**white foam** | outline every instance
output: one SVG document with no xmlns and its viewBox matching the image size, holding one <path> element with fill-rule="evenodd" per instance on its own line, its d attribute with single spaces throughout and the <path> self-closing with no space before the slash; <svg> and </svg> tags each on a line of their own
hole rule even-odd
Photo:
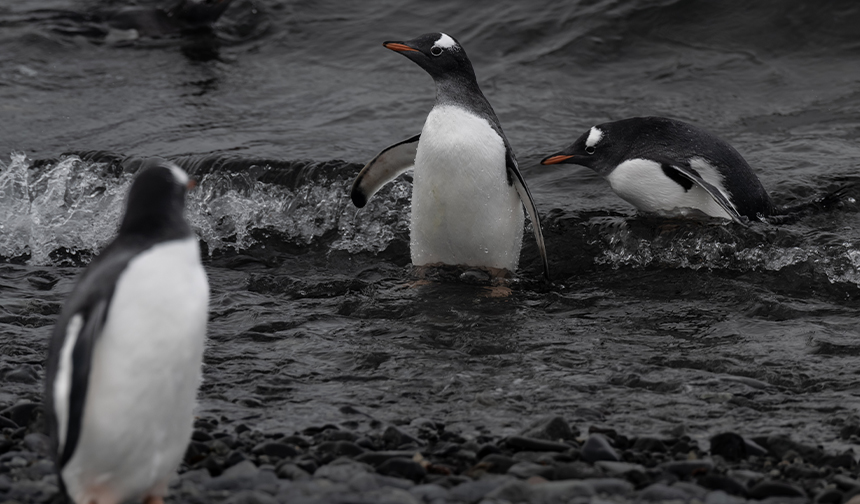
<svg viewBox="0 0 860 504">
<path fill-rule="evenodd" d="M 591 128 L 591 129 L 588 137 L 586 141 L 586 147 L 593 147 L 603 138 L 604 134 L 602 130 L 595 126 Z"/>
</svg>

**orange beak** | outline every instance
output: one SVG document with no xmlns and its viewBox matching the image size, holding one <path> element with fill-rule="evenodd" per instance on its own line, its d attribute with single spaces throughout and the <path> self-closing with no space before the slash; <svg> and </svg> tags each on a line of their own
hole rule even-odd
<svg viewBox="0 0 860 504">
<path fill-rule="evenodd" d="M 410 47 L 404 44 L 397 42 L 384 42 L 383 46 L 391 50 L 399 52 L 404 52 L 411 51 L 418 52 L 417 50 Z"/>
<path fill-rule="evenodd" d="M 187 190 L 191 190 L 196 187 L 197 183 L 196 180 L 189 178 L 189 179 L 186 185 Z"/>
<path fill-rule="evenodd" d="M 549 165 L 561 163 L 574 157 L 573 155 L 555 155 L 542 160 L 541 163 L 543 165 Z"/>
</svg>

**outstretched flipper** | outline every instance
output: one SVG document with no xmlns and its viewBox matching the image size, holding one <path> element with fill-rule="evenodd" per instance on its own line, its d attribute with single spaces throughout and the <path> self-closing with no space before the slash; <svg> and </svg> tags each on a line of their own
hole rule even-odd
<svg viewBox="0 0 860 504">
<path fill-rule="evenodd" d="M 351 192 L 351 198 L 356 207 L 360 208 L 364 207 L 369 199 L 383 186 L 407 170 L 413 168 L 420 134 L 387 147 L 366 164 L 354 181 Z"/>
<path fill-rule="evenodd" d="M 535 237 L 543 263 L 544 275 L 548 281 L 550 278 L 548 262 L 539 214 L 535 206 L 529 190 L 518 168 L 518 165 L 509 146 L 506 148 L 506 165 L 509 176 L 532 222 Z"/>
<path fill-rule="evenodd" d="M 688 163 L 681 163 L 671 161 L 662 163 L 663 166 L 674 170 L 681 177 L 700 187 L 708 193 L 721 208 L 723 208 L 734 221 L 742 225 L 746 225 L 747 223 L 730 200 L 719 188 L 704 180 L 698 172 Z"/>
</svg>

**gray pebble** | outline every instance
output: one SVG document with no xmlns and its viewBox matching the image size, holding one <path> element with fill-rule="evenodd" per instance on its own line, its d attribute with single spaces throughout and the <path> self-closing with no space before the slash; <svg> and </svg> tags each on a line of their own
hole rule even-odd
<svg viewBox="0 0 860 504">
<path fill-rule="evenodd" d="M 565 440 L 574 440 L 577 434 L 575 434 L 566 420 L 560 416 L 555 416 L 538 420 L 521 432 L 522 436 L 527 437 L 552 441 Z"/>
<path fill-rule="evenodd" d="M 409 489 L 409 493 L 416 497 L 420 501 L 427 503 L 431 503 L 441 501 L 448 501 L 450 498 L 450 493 L 448 489 L 436 484 L 424 484 L 420 485 L 416 485 Z"/>
<path fill-rule="evenodd" d="M 508 469 L 507 474 L 523 479 L 527 479 L 533 476 L 540 476 L 548 479 L 552 477 L 556 469 L 552 466 L 543 465 L 527 461 L 519 461 Z"/>
<path fill-rule="evenodd" d="M 658 465 L 659 468 L 680 478 L 689 478 L 695 475 L 706 473 L 712 469 L 714 464 L 710 459 L 702 459 L 700 460 L 686 460 L 666 462 Z"/>
<path fill-rule="evenodd" d="M 390 451 L 365 452 L 355 457 L 355 460 L 361 462 L 374 466 L 378 466 L 390 459 L 395 458 L 406 458 L 411 459 L 417 452 L 408 450 L 404 451 L 396 451 L 392 450 Z"/>
<path fill-rule="evenodd" d="M 293 463 L 284 463 L 279 465 L 276 471 L 278 478 L 296 481 L 306 481 L 311 479 L 311 474 Z"/>
<path fill-rule="evenodd" d="M 422 504 L 419 500 L 407 491 L 399 488 L 389 487 L 384 487 L 363 494 L 362 497 L 366 502 L 376 504 Z"/>
<path fill-rule="evenodd" d="M 407 479 L 417 483 L 423 479 L 427 472 L 422 465 L 412 459 L 402 458 L 390 458 L 377 467 L 376 469 L 379 474 Z"/>
<path fill-rule="evenodd" d="M 572 447 L 564 443 L 523 436 L 511 436 L 504 441 L 508 446 L 522 450 L 537 451 L 549 451 L 564 452 L 570 449 Z"/>
<path fill-rule="evenodd" d="M 327 479 L 333 482 L 344 483 L 350 480 L 357 474 L 364 473 L 373 472 L 373 468 L 366 464 L 345 458 L 341 458 L 332 462 L 317 469 L 314 475 L 314 480 L 321 478 Z"/>
<path fill-rule="evenodd" d="M 228 498 L 223 504 L 278 504 L 278 501 L 270 495 L 259 491 L 250 490 L 246 490 L 237 493 Z"/>
<path fill-rule="evenodd" d="M 607 475 L 614 476 L 620 476 L 632 472 L 636 472 L 645 473 L 646 471 L 645 467 L 639 464 L 625 462 L 605 461 L 598 461 L 593 465 L 596 467 L 603 470 Z"/>
<path fill-rule="evenodd" d="M 611 495 L 627 495 L 633 492 L 635 488 L 633 484 L 625 480 L 617 478 L 596 478 L 588 480 L 588 482 L 596 493 Z"/>
<path fill-rule="evenodd" d="M 728 494 L 722 490 L 710 491 L 705 497 L 704 502 L 706 504 L 742 504 L 748 501 L 745 499 Z"/>
<path fill-rule="evenodd" d="M 600 460 L 619 461 L 620 458 L 617 452 L 611 445 L 604 435 L 595 433 L 591 435 L 582 448 L 582 456 L 585 461 L 592 463 Z"/>
<path fill-rule="evenodd" d="M 450 489 L 450 497 L 452 501 L 474 502 L 478 501 L 492 491 L 511 481 L 518 481 L 509 476 L 501 476 L 491 475 L 491 477 L 486 477 L 476 481 L 468 481 L 460 484 Z"/>
<path fill-rule="evenodd" d="M 684 490 L 667 486 L 662 483 L 656 483 L 647 487 L 640 492 L 638 497 L 637 502 L 654 502 L 674 500 L 678 500 L 682 502 L 687 502 L 690 497 Z"/>
</svg>

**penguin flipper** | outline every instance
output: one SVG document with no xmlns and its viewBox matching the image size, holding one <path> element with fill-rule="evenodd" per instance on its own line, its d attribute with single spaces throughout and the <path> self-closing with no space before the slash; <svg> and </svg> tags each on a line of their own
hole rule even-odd
<svg viewBox="0 0 860 504">
<path fill-rule="evenodd" d="M 506 150 L 506 167 L 508 172 L 509 178 L 512 182 L 532 222 L 536 241 L 542 260 L 545 278 L 549 280 L 550 276 L 547 256 L 540 217 L 528 188 L 518 168 L 517 162 L 513 155 L 512 151 L 509 146 Z"/>
<path fill-rule="evenodd" d="M 703 179 L 699 173 L 688 163 L 666 162 L 662 162 L 663 165 L 675 170 L 681 177 L 685 178 L 694 184 L 700 187 L 708 193 L 721 208 L 723 208 L 736 223 L 746 226 L 748 221 L 742 216 L 728 198 L 725 196 L 721 190 Z"/>
<path fill-rule="evenodd" d="M 355 206 L 359 208 L 364 207 L 369 199 L 383 186 L 407 170 L 413 167 L 420 136 L 419 134 L 385 148 L 363 167 L 353 183 L 351 191 L 351 198 Z"/>
<path fill-rule="evenodd" d="M 58 401 L 63 401 L 66 413 L 64 420 L 65 425 L 57 425 L 57 430 L 65 433 L 61 444 L 57 446 L 58 465 L 60 469 L 69 461 L 74 453 L 81 431 L 93 353 L 97 342 L 102 333 L 109 305 L 111 299 L 101 296 L 88 306 L 68 318 L 68 323 L 57 327 L 58 331 L 66 332 L 63 344 L 64 350 L 67 343 L 72 344 L 70 357 L 67 363 L 60 362 L 58 370 L 51 383 L 53 387 L 58 379 L 66 380 L 68 384 L 68 396 L 59 398 L 52 395 L 54 404 L 50 405 L 53 410 Z M 61 353 L 60 360 L 64 359 Z M 68 338 L 74 338 L 73 342 Z"/>
</svg>

